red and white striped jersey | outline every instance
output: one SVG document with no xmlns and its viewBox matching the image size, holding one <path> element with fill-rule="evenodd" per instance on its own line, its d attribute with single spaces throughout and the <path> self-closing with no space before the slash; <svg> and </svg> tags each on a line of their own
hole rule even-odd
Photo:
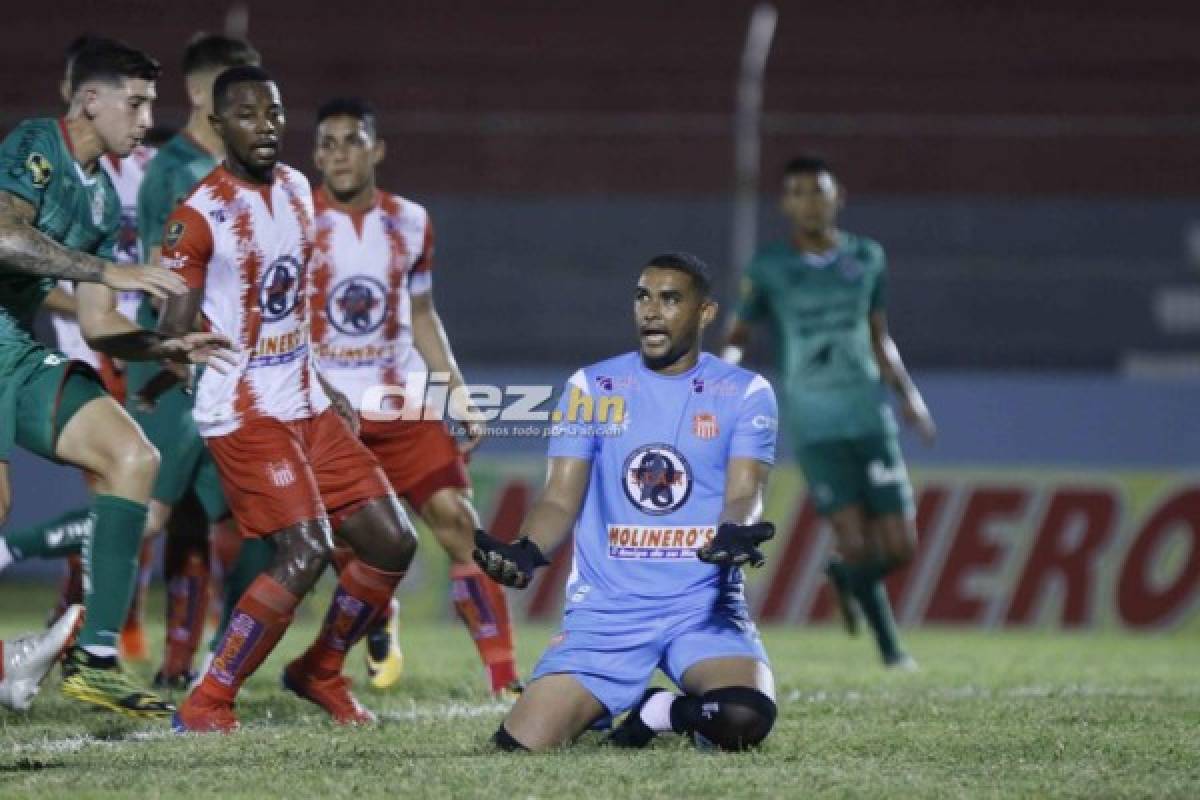
<svg viewBox="0 0 1200 800">
<path fill-rule="evenodd" d="M 158 150 L 139 144 L 125 159 L 104 154 L 99 162 L 116 189 L 121 206 L 121 225 L 114 253 L 116 263 L 138 263 L 140 259 L 136 221 L 137 195 L 148 164 Z M 75 317 L 56 314 L 50 316 L 55 331 L 57 347 L 71 359 L 83 361 L 98 369 L 99 357 L 86 343 Z M 118 310 L 131 321 L 135 320 L 142 295 L 136 291 L 118 291 Z M 70 294 L 74 291 L 73 281 L 59 281 L 59 287 Z"/>
<path fill-rule="evenodd" d="M 250 184 L 235 177 L 222 165 L 206 176 L 168 220 L 163 243 L 163 265 L 179 271 L 191 288 L 204 288 L 202 311 L 211 329 L 230 337 L 240 351 L 239 365 L 224 375 L 211 368 L 205 369 L 196 389 L 194 417 L 202 437 L 227 435 L 255 418 L 270 417 L 286 422 L 315 416 L 330 405 L 315 376 L 309 335 L 307 270 L 312 253 L 314 232 L 312 198 L 308 180 L 297 170 L 279 164 L 271 186 Z"/>
<path fill-rule="evenodd" d="M 313 306 L 312 330 L 322 374 L 359 409 L 365 389 L 375 384 L 404 385 L 409 374 L 425 372 L 425 365 L 412 343 L 411 297 L 427 293 L 432 289 L 433 227 L 423 206 L 387 192 L 378 191 L 374 205 L 366 212 L 351 212 L 337 205 L 322 187 L 315 192 L 316 240 L 311 266 Z"/>
</svg>

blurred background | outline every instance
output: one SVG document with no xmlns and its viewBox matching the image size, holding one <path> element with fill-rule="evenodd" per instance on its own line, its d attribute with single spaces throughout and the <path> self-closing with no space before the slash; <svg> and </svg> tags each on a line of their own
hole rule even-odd
<svg viewBox="0 0 1200 800">
<path fill-rule="evenodd" d="M 359 94 L 375 103 L 389 148 L 380 184 L 428 206 L 437 228 L 436 300 L 469 381 L 560 384 L 578 366 L 634 347 L 630 289 L 639 266 L 655 252 L 694 251 L 721 273 L 720 296 L 730 305 L 748 245 L 784 234 L 776 204 L 781 166 L 799 151 L 826 155 L 850 194 L 842 226 L 881 241 L 889 255 L 889 316 L 895 337 L 942 430 L 935 448 L 904 440 L 920 493 L 921 556 L 893 586 L 898 616 L 906 623 L 1168 626 L 1190 617 L 1200 596 L 1200 309 L 1200 54 L 1195 45 L 1200 5 L 1154 0 L 1051 0 L 1018 9 L 1000 2 L 782 3 L 750 25 L 756 3 L 735 0 L 469 3 L 464 1 L 256 2 L 235 6 L 64 0 L 6 8 L 5 47 L 0 50 L 0 126 L 6 132 L 23 117 L 57 114 L 63 48 L 83 31 L 116 36 L 151 51 L 165 64 L 156 116 L 161 124 L 180 126 L 187 115 L 179 63 L 183 45 L 199 29 L 249 35 L 281 87 L 290 118 L 285 159 L 311 174 L 313 113 L 330 95 Z M 786 457 L 773 482 L 769 514 L 782 527 L 769 566 L 754 578 L 755 604 L 766 620 L 798 623 L 828 618 L 830 610 L 819 575 L 827 535 L 805 502 L 802 481 Z M 473 464 L 481 513 L 496 530 L 513 532 L 540 478 L 544 440 L 512 437 L 489 441 Z M 16 455 L 12 526 L 39 520 L 85 501 L 78 475 Z M 520 598 L 534 616 L 555 613 L 564 567 L 560 565 Z M 429 546 L 424 574 L 406 586 L 414 594 L 443 584 L 445 560 Z M 775 374 L 765 331 L 748 364 Z M 58 564 L 33 563 L 2 578 L 56 576 Z"/>
</svg>

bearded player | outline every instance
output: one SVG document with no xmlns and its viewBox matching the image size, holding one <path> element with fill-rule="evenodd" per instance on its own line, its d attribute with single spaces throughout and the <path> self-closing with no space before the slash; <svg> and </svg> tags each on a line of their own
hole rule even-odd
<svg viewBox="0 0 1200 800">
<path fill-rule="evenodd" d="M 434 236 L 432 222 L 423 206 L 376 188 L 375 171 L 386 150 L 377 134 L 374 110 L 360 99 L 335 99 L 319 109 L 315 159 L 324 184 L 315 192 L 317 237 L 313 263 L 313 334 L 323 375 L 362 413 L 364 392 L 372 386 L 426 385 L 425 370 L 449 376 L 448 389 L 465 385 L 432 299 Z M 486 668 L 490 690 L 496 694 L 519 686 L 509 612 L 503 589 L 485 578 L 472 559 L 473 531 L 480 525 L 471 501 L 463 454 L 479 442 L 479 428 L 460 450 L 441 420 L 400 420 L 385 422 L 361 419 L 360 438 L 380 462 L 395 492 L 421 515 L 451 560 L 452 598 Z M 394 631 L 382 625 L 367 636 L 367 662 L 374 686 L 385 689 L 399 678 L 400 659 Z"/>
<path fill-rule="evenodd" d="M 259 67 L 243 66 L 221 72 L 214 84 L 212 125 L 222 138 L 226 156 L 168 219 L 161 260 L 184 278 L 190 289 L 185 297 L 168 300 L 159 323 L 162 331 L 188 331 L 200 311 L 212 329 L 229 334 L 242 349 L 237 367 L 226 376 L 208 369 L 198 381 L 193 417 L 216 462 L 226 496 L 243 536 L 270 538 L 276 546 L 275 560 L 243 593 L 207 672 L 172 719 L 177 732 L 232 731 L 239 725 L 233 707 L 238 690 L 283 636 L 299 603 L 319 578 L 331 557 L 333 532 L 352 548 L 354 556 L 340 571 L 338 586 L 315 643 L 284 670 L 284 687 L 324 708 L 338 724 L 366 724 L 375 718 L 354 699 L 342 670 L 347 651 L 385 611 L 413 557 L 417 539 L 377 462 L 346 422 L 358 420 L 344 398 L 325 383 L 315 368 L 309 335 L 308 270 L 315 234 L 310 187 L 302 174 L 277 162 L 286 116 L 274 79 Z"/>
<path fill-rule="evenodd" d="M 885 255 L 878 242 L 837 229 L 837 216 L 843 204 L 842 189 L 826 162 L 806 156 L 789 162 L 783 178 L 782 208 L 792 227 L 791 239 L 762 248 L 747 269 L 742 296 L 725 354 L 730 361 L 739 361 L 753 324 L 767 321 L 779 335 L 786 400 L 798 458 L 817 510 L 832 523 L 838 556 L 827 569 L 849 631 L 856 631 L 859 611 L 871 629 L 886 667 L 914 669 L 916 662 L 901 648 L 883 581 L 888 574 L 910 562 L 916 545 L 913 493 L 899 447 L 895 420 L 884 393 L 885 384 L 898 396 L 904 416 L 928 443 L 934 439 L 936 426 L 888 331 L 885 304 Z"/>
<path fill-rule="evenodd" d="M 537 665 L 532 680 L 493 737 L 500 749 L 542 751 L 568 742 L 605 717 L 633 708 L 608 741 L 617 746 L 642 747 L 664 731 L 688 735 L 698 744 L 739 751 L 764 740 L 775 720 L 774 679 L 744 598 L 741 564 L 762 564 L 758 545 L 773 536 L 773 525 L 760 521 L 763 493 L 774 454 L 777 423 L 774 394 L 766 379 L 701 352 L 701 332 L 717 316 L 707 267 L 693 255 L 674 253 L 653 257 L 641 271 L 633 304 L 640 349 L 582 369 L 571 376 L 556 413 L 545 489 L 523 522 L 524 538 L 506 545 L 480 530 L 475 557 L 488 574 L 509 586 L 525 587 L 548 553 L 574 529 L 574 567 L 567 584 L 563 627 Z M 656 668 L 661 668 L 682 692 L 645 688 Z"/>
<path fill-rule="evenodd" d="M 86 623 L 64 663 L 63 693 L 74 699 L 134 716 L 156 716 L 171 712 L 170 705 L 138 687 L 122 670 L 117 659 L 117 635 L 130 603 L 149 490 L 157 468 L 158 456 L 120 406 L 103 390 L 94 371 L 32 341 L 31 321 L 57 278 L 77 281 L 78 316 L 84 335 L 92 349 L 126 360 L 157 359 L 208 361 L 228 340 L 202 333 L 169 340 L 138 327 L 116 310 L 116 291 L 147 291 L 158 296 L 186 288 L 177 277 L 155 266 L 115 264 L 112 260 L 119 227 L 120 206 L 112 185 L 97 163 L 105 153 L 126 156 L 149 129 L 158 63 L 141 52 L 109 39 L 87 43 L 77 54 L 72 71 L 70 105 L 65 118 L 27 120 L 0 143 L 0 378 L 13 398 L 5 405 L 15 419 L 14 442 L 43 457 L 95 473 L 94 524 L 83 548 Z"/>
</svg>

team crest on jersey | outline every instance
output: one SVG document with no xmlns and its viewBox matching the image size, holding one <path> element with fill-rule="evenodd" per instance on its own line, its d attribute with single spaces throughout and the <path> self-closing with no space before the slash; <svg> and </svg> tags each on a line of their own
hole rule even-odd
<svg viewBox="0 0 1200 800">
<path fill-rule="evenodd" d="M 706 440 L 710 440 L 716 438 L 719 433 L 717 418 L 715 414 L 707 412 L 701 412 L 694 415 L 692 428 L 693 434 L 699 438 Z"/>
<path fill-rule="evenodd" d="M 670 513 L 683 506 L 690 495 L 694 480 L 691 468 L 684 456 L 670 445 L 658 443 L 643 446 L 633 451 L 625 461 L 622 480 L 627 498 L 638 510 L 651 515 L 662 515 Z"/>
<path fill-rule="evenodd" d="M 164 239 L 164 245 L 167 247 L 173 247 L 180 241 L 184 234 L 186 229 L 185 223 L 181 221 L 174 221 L 168 227 Z"/>
<path fill-rule="evenodd" d="M 340 332 L 349 335 L 365 335 L 373 332 L 381 326 L 386 316 L 387 308 L 386 289 L 380 281 L 367 276 L 353 276 L 340 281 L 330 294 L 326 310 L 329 321 Z"/>
<path fill-rule="evenodd" d="M 260 307 L 264 321 L 274 322 L 290 314 L 295 307 L 299 296 L 301 266 L 293 256 L 282 256 L 272 263 L 263 276 L 259 290 Z"/>
<path fill-rule="evenodd" d="M 50 181 L 53 171 L 53 166 L 46 156 L 38 152 L 33 152 L 28 157 L 26 161 L 26 167 L 30 173 L 32 185 L 36 188 L 44 188 Z"/>
</svg>

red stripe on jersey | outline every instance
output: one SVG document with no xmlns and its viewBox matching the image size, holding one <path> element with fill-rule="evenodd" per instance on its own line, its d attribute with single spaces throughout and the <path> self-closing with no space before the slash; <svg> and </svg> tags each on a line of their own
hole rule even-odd
<svg viewBox="0 0 1200 800">
<path fill-rule="evenodd" d="M 407 290 L 408 252 L 406 243 L 398 225 L 390 225 L 386 227 L 390 244 L 388 272 L 388 298 L 385 312 L 387 316 L 384 329 L 384 340 L 390 343 L 398 339 L 400 332 L 400 317 L 399 312 L 404 294 Z M 401 205 L 398 197 L 385 193 L 380 193 L 380 205 L 384 216 L 398 221 L 401 214 Z M 397 372 L 400 360 L 394 358 L 384 369 L 385 384 L 398 385 L 402 383 Z"/>
<path fill-rule="evenodd" d="M 303 239 L 302 250 L 303 261 L 298 278 L 301 283 L 298 292 L 296 313 L 301 326 L 305 326 L 308 315 L 309 292 L 308 285 L 310 278 L 309 274 L 314 258 L 314 221 L 302 200 L 298 189 L 293 183 L 289 174 L 285 172 L 280 172 L 283 187 L 290 206 L 299 223 Z M 315 337 L 310 324 L 308 328 L 309 362 L 315 360 L 314 343 L 320 341 Z M 301 371 L 302 390 L 307 398 L 311 389 L 309 369 L 305 369 Z M 312 318 L 315 323 L 316 314 Z"/>
</svg>

